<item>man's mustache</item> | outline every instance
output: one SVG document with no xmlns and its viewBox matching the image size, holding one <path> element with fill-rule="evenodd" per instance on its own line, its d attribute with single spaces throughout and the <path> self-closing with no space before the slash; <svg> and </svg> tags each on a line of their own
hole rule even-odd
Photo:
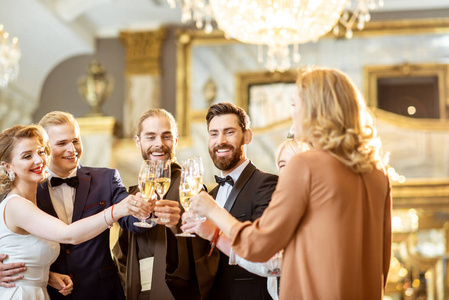
<svg viewBox="0 0 449 300">
<path fill-rule="evenodd" d="M 221 149 L 229 149 L 234 150 L 234 147 L 232 145 L 228 144 L 223 144 L 225 145 L 220 145 L 213 147 L 213 150 L 214 152 Z"/>
<path fill-rule="evenodd" d="M 167 153 L 170 151 L 165 147 L 162 147 L 158 148 L 150 148 L 147 150 L 147 154 L 150 155 L 154 152 L 162 152 Z"/>
</svg>

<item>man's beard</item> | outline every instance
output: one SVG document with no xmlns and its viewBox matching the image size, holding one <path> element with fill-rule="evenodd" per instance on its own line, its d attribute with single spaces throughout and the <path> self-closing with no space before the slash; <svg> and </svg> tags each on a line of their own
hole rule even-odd
<svg viewBox="0 0 449 300">
<path fill-rule="evenodd" d="M 236 148 L 228 144 L 214 147 L 212 150 L 209 147 L 209 153 L 214 164 L 218 169 L 222 171 L 226 171 L 231 169 L 234 168 L 241 159 L 243 156 L 243 141 L 242 139 L 242 143 Z M 221 149 L 223 148 L 231 148 L 231 156 L 229 157 L 221 157 L 216 154 L 216 150 Z"/>
<path fill-rule="evenodd" d="M 163 146 L 159 148 L 151 147 L 145 151 L 141 147 L 141 151 L 142 157 L 144 160 L 151 160 L 151 154 L 154 152 L 164 152 L 164 155 L 166 155 L 166 153 L 169 153 L 169 158 L 172 162 L 174 159 L 175 153 L 165 146 Z"/>
</svg>

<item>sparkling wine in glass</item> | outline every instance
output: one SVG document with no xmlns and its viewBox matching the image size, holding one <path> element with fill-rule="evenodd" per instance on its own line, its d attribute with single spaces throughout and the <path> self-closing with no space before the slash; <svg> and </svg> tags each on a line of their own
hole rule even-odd
<svg viewBox="0 0 449 300">
<path fill-rule="evenodd" d="M 190 199 L 193 195 L 189 185 L 187 181 L 188 177 L 186 176 L 188 175 L 187 171 L 185 167 L 185 163 L 183 163 L 182 166 L 180 183 L 179 188 L 179 194 L 180 202 L 186 212 L 190 210 Z M 195 235 L 191 233 L 188 233 L 184 232 L 182 233 L 176 234 L 176 236 L 185 237 L 195 237 Z"/>
<path fill-rule="evenodd" d="M 190 188 L 193 197 L 199 193 L 203 190 L 204 178 L 204 169 L 201 157 L 193 156 L 188 158 L 185 165 L 187 174 L 186 175 L 188 184 Z M 195 214 L 192 220 L 201 221 L 205 222 L 206 218 L 204 217 L 199 217 Z"/>
<path fill-rule="evenodd" d="M 157 162 L 156 160 L 155 180 L 155 184 L 156 192 L 159 197 L 159 200 L 163 199 L 163 198 L 167 192 L 170 186 L 171 179 L 171 161 L 169 160 L 158 160 Z M 166 223 L 170 221 L 170 219 L 169 219 L 161 217 L 158 218 L 159 222 Z"/>
<path fill-rule="evenodd" d="M 154 194 L 156 186 L 155 181 L 155 168 L 154 163 L 149 160 L 142 161 L 142 163 L 138 179 L 138 186 L 141 193 L 145 201 L 150 201 Z M 139 222 L 134 222 L 134 225 L 139 227 L 150 228 L 155 226 L 156 222 L 152 218 L 148 219 L 150 222 L 146 222 L 147 217 L 143 219 L 139 219 Z"/>
</svg>

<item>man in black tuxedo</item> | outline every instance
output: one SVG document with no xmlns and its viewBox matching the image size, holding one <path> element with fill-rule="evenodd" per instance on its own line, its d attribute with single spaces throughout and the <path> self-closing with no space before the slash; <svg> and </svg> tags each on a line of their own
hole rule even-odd
<svg viewBox="0 0 449 300">
<path fill-rule="evenodd" d="M 206 117 L 209 136 L 209 153 L 216 167 L 221 171 L 222 177 L 217 179 L 218 184 L 211 192 L 218 203 L 240 221 L 254 221 L 262 215 L 263 211 L 268 205 L 277 183 L 277 176 L 262 172 L 246 158 L 246 145 L 250 143 L 252 139 L 249 117 L 243 109 L 230 103 L 221 103 L 210 106 Z M 238 266 L 229 264 L 229 258 L 215 248 L 211 249 L 209 241 L 197 237 L 192 240 L 191 249 L 184 250 L 181 241 L 177 244 L 179 254 L 184 253 L 189 254 L 189 258 L 184 258 L 183 261 L 191 261 L 189 272 L 179 276 L 167 275 L 167 282 L 177 299 L 212 299 L 216 300 L 259 299 L 271 299 L 268 293 L 266 279 L 253 274 Z M 216 232 L 215 237 L 217 243 L 228 237 L 219 234 L 219 230 L 211 230 Z M 217 227 L 212 222 L 207 225 Z M 197 286 L 191 286 L 196 280 Z M 213 235 L 209 239 L 214 239 Z"/>
<path fill-rule="evenodd" d="M 168 300 L 175 299 L 165 283 L 166 263 L 166 243 L 177 243 L 174 235 L 177 231 L 181 211 L 179 203 L 179 188 L 181 168 L 175 161 L 175 150 L 178 140 L 176 123 L 172 115 L 164 109 L 149 109 L 141 115 L 137 127 L 135 139 L 136 146 L 140 149 L 143 160 L 171 160 L 171 178 L 170 187 L 164 198 L 173 200 L 163 200 L 164 207 L 156 206 L 155 210 L 158 214 L 165 210 L 165 217 L 170 218 L 170 222 L 155 226 L 144 233 L 134 234 L 124 229 L 120 229 L 119 239 L 113 249 L 114 255 L 119 267 L 125 289 L 127 300 L 147 300 L 154 299 Z M 132 194 L 138 191 L 137 186 L 131 186 L 128 191 Z"/>
</svg>

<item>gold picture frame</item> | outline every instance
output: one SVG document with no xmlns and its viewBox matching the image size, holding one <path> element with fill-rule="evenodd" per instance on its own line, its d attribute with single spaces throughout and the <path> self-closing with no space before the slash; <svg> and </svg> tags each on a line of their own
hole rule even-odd
<svg viewBox="0 0 449 300">
<path fill-rule="evenodd" d="M 200 45 L 211 45 L 235 43 L 237 41 L 225 39 L 223 33 L 220 31 L 215 30 L 209 34 L 204 33 L 204 31 L 196 30 L 177 30 L 177 56 L 176 89 L 176 117 L 178 125 L 180 137 L 187 141 L 188 144 L 190 140 L 190 123 L 193 121 L 205 121 L 206 110 L 193 110 L 191 106 L 191 87 L 192 79 L 191 75 L 192 69 L 192 59 L 193 47 Z"/>
<path fill-rule="evenodd" d="M 249 115 L 252 122 L 252 126 L 253 130 L 258 132 L 271 129 L 276 126 L 283 125 L 291 122 L 290 112 L 288 108 L 291 101 L 291 96 L 285 88 L 285 86 L 290 84 L 294 86 L 297 78 L 297 72 L 293 71 L 287 71 L 282 73 L 278 72 L 270 72 L 266 71 L 264 72 L 249 72 L 236 74 L 236 104 L 244 109 Z M 251 105 L 259 105 L 254 103 L 251 98 L 251 89 L 257 88 L 270 89 L 270 86 L 278 85 L 280 84 L 279 88 L 286 90 L 281 92 L 284 100 L 282 104 L 282 110 L 286 112 L 282 115 L 277 117 L 274 121 L 268 121 L 260 127 L 257 119 L 260 118 L 260 114 L 251 113 L 257 109 L 251 109 Z M 270 115 L 277 112 L 274 110 L 270 110 Z"/>
<path fill-rule="evenodd" d="M 363 70 L 364 74 L 364 88 L 367 105 L 375 111 L 376 116 L 389 121 L 395 124 L 412 128 L 438 130 L 448 130 L 449 122 L 449 65 L 445 64 L 410 64 L 406 63 L 399 65 L 365 66 Z M 413 118 L 397 114 L 383 110 L 378 107 L 379 80 L 390 79 L 403 79 L 421 78 L 437 78 L 439 118 Z"/>
</svg>

